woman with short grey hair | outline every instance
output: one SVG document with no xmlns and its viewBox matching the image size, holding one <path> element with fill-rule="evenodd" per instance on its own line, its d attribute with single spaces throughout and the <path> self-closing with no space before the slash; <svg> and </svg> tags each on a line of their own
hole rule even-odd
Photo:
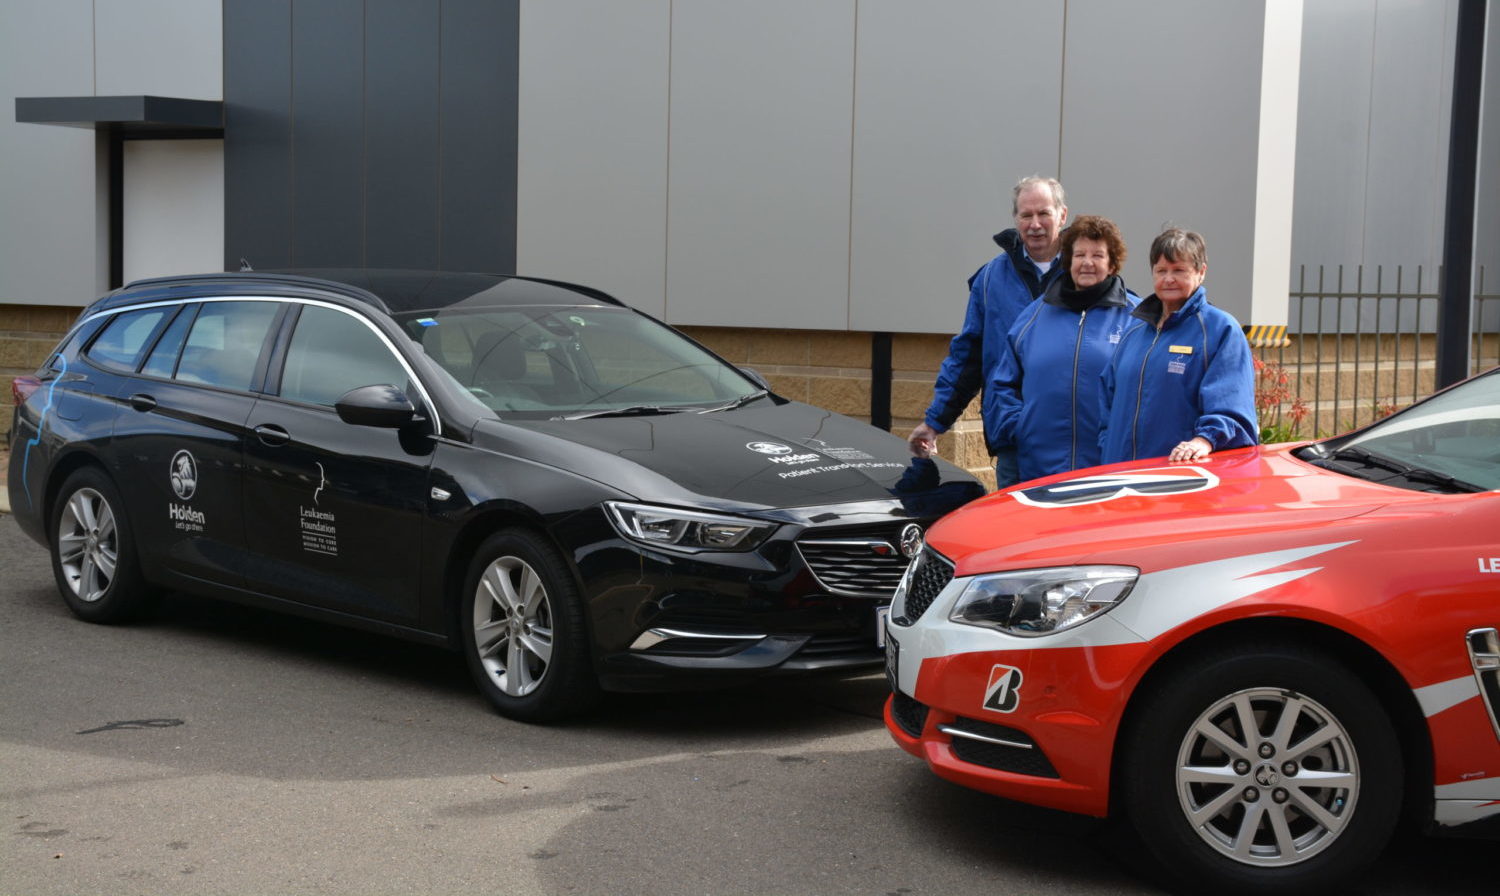
<svg viewBox="0 0 1500 896">
<path fill-rule="evenodd" d="M 1164 456 L 1174 462 L 1199 461 L 1213 452 L 1257 444 L 1259 428 L 1254 399 L 1254 371 L 1250 347 L 1238 322 L 1228 312 L 1209 304 L 1204 283 L 1207 267 L 1206 243 L 1200 234 L 1174 227 L 1164 231 L 1152 242 L 1150 261 L 1155 292 L 1139 304 L 1132 315 L 1138 322 L 1124 334 L 1111 362 L 1102 375 L 1102 409 L 1104 424 L 1100 437 L 1102 463 Z"/>
</svg>

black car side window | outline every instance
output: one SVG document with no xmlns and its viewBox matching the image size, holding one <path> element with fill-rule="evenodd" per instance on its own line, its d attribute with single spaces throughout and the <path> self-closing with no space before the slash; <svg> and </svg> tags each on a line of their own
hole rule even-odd
<svg viewBox="0 0 1500 896">
<path fill-rule="evenodd" d="M 169 307 L 158 307 L 118 314 L 106 325 L 87 350 L 86 354 L 89 360 L 105 368 L 123 372 L 134 372 L 139 364 L 140 356 L 173 308 Z"/>
<path fill-rule="evenodd" d="M 188 330 L 192 323 L 197 309 L 197 305 L 189 305 L 182 309 L 153 347 L 141 371 L 144 375 L 166 378 L 172 377 Z"/>
<path fill-rule="evenodd" d="M 252 301 L 206 302 L 194 322 L 185 342 L 175 376 L 179 380 L 244 391 L 252 389 L 256 367 L 267 333 L 279 307 L 277 303 Z"/>
<path fill-rule="evenodd" d="M 382 339 L 361 319 L 351 314 L 320 306 L 303 306 L 287 351 L 279 392 L 283 398 L 331 407 L 346 391 L 363 386 L 389 384 L 406 391 L 409 378 L 405 369 Z"/>
</svg>

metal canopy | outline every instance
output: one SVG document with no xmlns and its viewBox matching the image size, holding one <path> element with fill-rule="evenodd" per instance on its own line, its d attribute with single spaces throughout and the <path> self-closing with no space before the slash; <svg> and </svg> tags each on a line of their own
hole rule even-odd
<svg viewBox="0 0 1500 896">
<path fill-rule="evenodd" d="M 133 96 L 32 97 L 18 97 L 15 101 L 15 121 L 22 123 L 46 124 L 117 131 L 126 137 L 145 138 L 175 136 L 222 136 L 224 125 L 223 101 L 139 95 Z"/>
</svg>

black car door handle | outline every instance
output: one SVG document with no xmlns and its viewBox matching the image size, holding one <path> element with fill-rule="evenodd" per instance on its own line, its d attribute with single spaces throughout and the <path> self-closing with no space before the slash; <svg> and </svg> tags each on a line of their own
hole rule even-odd
<svg viewBox="0 0 1500 896">
<path fill-rule="evenodd" d="M 290 434 L 281 427 L 267 424 L 255 426 L 254 431 L 262 443 L 268 446 L 277 446 L 285 444 L 290 441 Z"/>
<path fill-rule="evenodd" d="M 157 400 L 153 397 L 149 395 L 141 393 L 137 393 L 130 396 L 128 400 L 130 405 L 134 410 L 142 412 L 150 411 L 156 408 L 158 404 Z"/>
</svg>

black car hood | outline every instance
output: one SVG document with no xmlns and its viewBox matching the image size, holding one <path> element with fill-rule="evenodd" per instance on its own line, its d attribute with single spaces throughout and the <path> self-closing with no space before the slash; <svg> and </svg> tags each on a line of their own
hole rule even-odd
<svg viewBox="0 0 1500 896">
<path fill-rule="evenodd" d="M 946 461 L 912 458 L 904 440 L 851 418 L 796 402 L 775 404 L 770 401 L 731 411 L 546 421 L 480 422 L 475 440 L 506 452 L 522 452 L 538 460 L 608 484 L 640 500 L 699 505 L 746 511 L 833 505 L 884 499 L 898 503 L 911 516 L 938 516 L 984 494 L 975 478 Z M 493 444 L 491 436 L 511 444 Z"/>
</svg>

